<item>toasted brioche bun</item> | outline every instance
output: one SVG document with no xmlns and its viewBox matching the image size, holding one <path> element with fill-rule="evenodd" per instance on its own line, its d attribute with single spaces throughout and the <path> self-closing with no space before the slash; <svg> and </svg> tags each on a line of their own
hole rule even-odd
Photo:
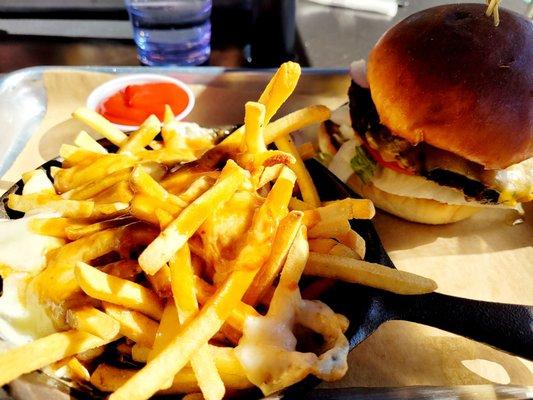
<svg viewBox="0 0 533 400">
<path fill-rule="evenodd" d="M 346 183 L 359 195 L 372 201 L 375 206 L 389 213 L 412 222 L 436 225 L 456 222 L 470 217 L 481 210 L 482 208 L 457 205 L 451 205 L 439 202 L 435 200 L 406 197 L 393 194 L 380 190 L 371 183 L 364 184 L 357 175 L 353 174 Z"/>
<path fill-rule="evenodd" d="M 533 156 L 533 24 L 517 14 L 500 8 L 500 26 L 494 26 L 492 18 L 485 17 L 486 6 L 481 4 L 454 4 L 431 8 L 412 15 L 389 30 L 380 40 L 370 54 L 368 65 L 368 79 L 372 97 L 382 123 L 396 135 L 404 138 L 414 144 L 424 142 L 485 166 L 486 169 L 502 169 Z"/>
</svg>

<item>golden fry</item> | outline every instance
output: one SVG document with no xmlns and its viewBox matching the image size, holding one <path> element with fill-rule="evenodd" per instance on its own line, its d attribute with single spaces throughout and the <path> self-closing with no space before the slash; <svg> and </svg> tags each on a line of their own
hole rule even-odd
<svg viewBox="0 0 533 400">
<path fill-rule="evenodd" d="M 200 172 L 194 173 L 186 171 L 184 172 L 179 170 L 172 174 L 171 174 L 162 180 L 161 184 L 165 189 L 174 194 L 179 194 L 183 192 L 188 188 L 196 181 L 201 178 L 206 177 L 217 180 L 221 172 L 217 171 L 210 171 Z"/>
<path fill-rule="evenodd" d="M 250 288 L 244 297 L 244 301 L 248 304 L 255 305 L 263 296 L 265 292 L 272 284 L 282 268 L 290 248 L 301 226 L 302 213 L 293 211 L 286 216 L 280 223 L 273 242 L 271 252 L 268 260 L 256 276 Z"/>
<path fill-rule="evenodd" d="M 330 249 L 329 254 L 335 255 L 338 256 L 360 259 L 359 255 L 353 250 L 347 246 L 341 243 L 338 243 Z"/>
<path fill-rule="evenodd" d="M 297 183 L 300 189 L 304 201 L 314 207 L 320 207 L 320 199 L 317 191 L 312 179 L 301 158 L 292 140 L 288 137 L 281 137 L 274 141 L 279 150 L 289 153 L 295 158 L 296 162 L 290 166 L 297 176 Z"/>
<path fill-rule="evenodd" d="M 52 236 L 67 239 L 67 234 L 66 229 L 70 227 L 79 228 L 88 225 L 72 219 L 61 217 L 56 218 L 34 218 L 29 221 L 29 225 L 32 231 L 39 234 L 48 236 Z"/>
<path fill-rule="evenodd" d="M 129 369 L 122 369 L 105 364 L 100 364 L 96 369 L 91 376 L 91 382 L 95 387 L 104 392 L 113 392 L 118 389 L 134 376 L 137 370 Z M 175 394 L 186 393 L 198 390 L 196 379 L 192 370 L 182 370 L 174 379 L 171 388 L 166 390 L 164 394 Z"/>
<path fill-rule="evenodd" d="M 131 167 L 135 164 L 135 159 L 125 155 L 110 154 L 101 156 L 88 165 L 77 165 L 70 168 L 60 169 L 54 176 L 54 186 L 59 193 L 64 193 L 70 190 L 90 182 L 94 182 L 100 180 L 113 173 L 120 170 Z"/>
<path fill-rule="evenodd" d="M 100 153 L 95 152 L 70 145 L 66 144 L 62 144 L 59 151 L 59 155 L 63 158 L 62 167 L 67 168 L 74 166 L 85 166 L 90 164 L 102 156 Z"/>
<path fill-rule="evenodd" d="M 350 231 L 351 229 L 349 222 L 345 219 L 329 219 L 331 220 L 322 221 L 314 225 L 309 231 L 309 238 L 335 238 L 346 233 Z"/>
<path fill-rule="evenodd" d="M 170 261 L 171 281 L 174 299 L 180 324 L 185 324 L 194 318 L 199 309 L 194 286 L 194 273 L 191 261 L 189 249 L 186 243 Z M 191 359 L 191 366 L 197 378 L 199 387 L 207 400 L 214 400 L 223 398 L 225 391 L 224 385 L 213 361 L 210 355 L 207 343 L 198 349 Z M 161 350 L 154 347 L 154 355 L 160 354 Z M 173 334 L 171 338 L 177 334 L 177 329 L 170 329 Z"/>
<path fill-rule="evenodd" d="M 366 248 L 366 244 L 364 239 L 352 229 L 345 233 L 339 235 L 335 237 L 338 241 L 347 246 L 357 254 L 358 258 L 363 260 L 365 258 Z"/>
<path fill-rule="evenodd" d="M 157 322 L 139 312 L 135 311 L 109 303 L 103 303 L 104 309 L 106 313 L 120 324 L 120 333 L 128 338 L 141 345 L 147 347 L 152 347 L 155 339 L 158 326 Z"/>
<path fill-rule="evenodd" d="M 164 299 L 172 297 L 171 280 L 170 268 L 165 264 L 156 274 L 152 275 L 147 275 L 148 280 L 159 297 Z"/>
<path fill-rule="evenodd" d="M 268 124 L 274 115 L 293 92 L 298 82 L 301 73 L 301 69 L 299 65 L 293 62 L 286 62 L 280 66 L 265 88 L 258 101 L 265 106 L 265 112 L 264 125 Z M 222 142 L 224 145 L 240 143 L 244 135 L 244 126 L 235 131 Z"/>
<path fill-rule="evenodd" d="M 34 278 L 39 294 L 42 299 L 49 299 L 55 302 L 60 303 L 80 289 L 73 271 L 78 261 L 88 262 L 118 249 L 120 245 L 124 228 L 116 228 L 97 233 L 67 244 L 58 249 L 50 255 L 47 267 L 38 275 Z"/>
<path fill-rule="evenodd" d="M 97 153 L 103 154 L 107 154 L 108 152 L 104 147 L 93 138 L 85 131 L 82 130 L 76 137 L 74 141 L 75 145 L 81 148 Z"/>
<path fill-rule="evenodd" d="M 128 180 L 132 171 L 131 167 L 119 170 L 112 173 L 97 181 L 91 181 L 68 192 L 63 193 L 61 197 L 67 199 L 80 200 L 84 200 L 92 198 L 107 189 L 115 185 L 119 182 Z"/>
<path fill-rule="evenodd" d="M 92 235 L 101 231 L 122 226 L 126 225 L 135 221 L 130 217 L 124 217 L 122 218 L 111 219 L 96 223 L 83 225 L 84 224 L 71 224 L 65 227 L 65 231 L 66 237 L 70 240 L 74 241 L 79 239 L 85 236 Z"/>
<path fill-rule="evenodd" d="M 367 199 L 359 199 L 347 198 L 345 199 L 328 202 L 322 207 L 317 208 L 315 211 L 319 213 L 322 220 L 326 220 L 334 218 L 350 219 L 372 219 L 375 215 L 375 209 L 373 203 Z"/>
<path fill-rule="evenodd" d="M 137 371 L 130 369 L 122 369 L 105 364 L 100 364 L 96 369 L 91 376 L 91 383 L 100 390 L 104 392 L 111 392 L 115 391 L 127 382 Z M 157 393 L 163 395 L 167 395 L 189 393 L 199 390 L 195 375 L 190 368 L 185 368 L 174 377 L 171 387 Z M 244 375 L 228 374 L 222 374 L 225 386 L 229 389 L 246 389 L 253 386 Z"/>
<path fill-rule="evenodd" d="M 432 280 L 421 276 L 376 264 L 350 258 L 315 253 L 311 252 L 308 261 L 304 274 L 337 279 L 353 283 L 357 283 L 400 294 L 421 294 L 433 292 L 437 287 L 436 283 Z"/>
<path fill-rule="evenodd" d="M 113 318 L 93 307 L 87 306 L 84 307 L 67 311 L 67 323 L 74 329 L 90 333 L 103 339 L 110 339 L 116 336 L 119 332 L 120 326 Z"/>
<path fill-rule="evenodd" d="M 289 204 L 289 209 L 293 210 L 302 211 L 312 210 L 313 206 L 310 205 L 301 200 L 298 199 L 294 197 L 292 197 Z M 304 215 L 304 220 L 305 218 L 305 213 Z"/>
<path fill-rule="evenodd" d="M 75 357 L 71 357 L 67 364 L 67 365 L 70 370 L 72 375 L 78 379 L 84 381 L 89 381 L 90 379 L 90 374 L 86 367 Z"/>
<path fill-rule="evenodd" d="M 273 143 L 277 140 L 299 130 L 311 125 L 320 123 L 329 119 L 331 115 L 331 111 L 327 107 L 319 105 L 313 105 L 293 112 L 274 121 L 267 125 L 264 132 L 265 142 L 266 145 Z"/>
<path fill-rule="evenodd" d="M 325 254 L 329 254 L 330 252 L 338 243 L 336 240 L 329 238 L 316 238 L 318 239 L 313 239 L 309 240 L 309 247 L 310 251 Z"/>
<path fill-rule="evenodd" d="M 290 61 L 284 63 L 279 67 L 274 76 L 270 81 L 257 102 L 265 104 L 265 123 L 268 123 L 273 116 L 285 102 L 295 89 L 301 74 L 301 69 L 299 64 Z"/>
<path fill-rule="evenodd" d="M 165 306 L 162 317 L 153 340 L 153 344 L 147 356 L 146 363 L 156 357 L 165 347 L 169 345 L 175 335 L 179 332 L 181 325 L 176 307 L 172 298 L 170 299 Z"/>
<path fill-rule="evenodd" d="M 109 343 L 112 340 L 104 340 L 98 337 L 85 332 L 73 330 L 64 332 L 55 333 L 22 346 L 8 350 L 0 354 L 0 363 L 3 367 L 0 370 L 0 387 L 19 377 L 24 374 L 40 369 L 60 360 L 78 353 Z"/>
<path fill-rule="evenodd" d="M 33 211 L 39 209 L 57 212 L 58 213 L 65 217 L 76 218 L 85 218 L 92 215 L 95 205 L 93 201 L 80 200 L 68 200 L 62 199 L 56 196 L 52 196 L 48 194 L 36 194 L 24 195 L 10 194 L 8 197 L 8 207 L 14 210 L 25 212 Z"/>
<path fill-rule="evenodd" d="M 130 187 L 129 182 L 125 181 L 120 181 L 112 187 L 110 187 L 97 195 L 93 200 L 97 203 L 113 203 L 117 202 L 124 203 L 128 203 L 132 200 L 133 196 L 133 192 Z"/>
<path fill-rule="evenodd" d="M 237 330 L 242 332 L 244 321 L 249 317 L 256 317 L 260 315 L 253 307 L 245 303 L 240 302 L 231 313 L 227 320 L 227 324 Z M 195 279 L 195 290 L 200 304 L 205 304 L 215 291 L 216 289 L 200 278 L 196 276 Z"/>
<path fill-rule="evenodd" d="M 106 138 L 112 143 L 117 146 L 120 146 L 129 137 L 98 113 L 85 107 L 81 107 L 76 109 L 72 115 L 74 118 L 83 122 L 100 134 Z"/>
<path fill-rule="evenodd" d="M 247 102 L 245 105 L 245 126 L 244 147 L 249 154 L 258 154 L 266 151 L 266 147 L 264 141 L 263 130 L 263 126 L 265 119 L 265 107 L 263 104 L 254 102 Z"/>
<path fill-rule="evenodd" d="M 141 168 L 135 168 L 131 175 L 131 182 L 135 191 L 155 198 L 162 202 L 168 202 L 176 206 L 176 209 L 180 209 L 186 207 L 187 203 L 176 196 L 166 191 L 160 184 Z"/>
<path fill-rule="evenodd" d="M 77 262 L 75 269 L 75 273 L 77 281 L 83 291 L 91 297 L 114 304 L 123 306 L 143 313 L 156 319 L 160 319 L 162 314 L 163 308 L 159 299 L 155 293 L 149 289 L 137 283 L 107 274 L 89 265 L 82 262 Z"/>
<path fill-rule="evenodd" d="M 131 352 L 131 356 L 133 360 L 137 362 L 146 363 L 148 359 L 149 354 L 152 350 L 151 348 L 143 346 L 137 343 L 132 346 Z M 164 317 L 164 313 L 163 316 L 162 321 Z M 157 337 L 157 332 L 156 334 L 156 339 Z"/>
<path fill-rule="evenodd" d="M 122 143 L 118 152 L 120 154 L 135 154 L 142 150 L 149 145 L 160 131 L 161 123 L 155 115 L 151 115 L 140 125 L 139 129 L 131 133 L 126 141 Z"/>
</svg>

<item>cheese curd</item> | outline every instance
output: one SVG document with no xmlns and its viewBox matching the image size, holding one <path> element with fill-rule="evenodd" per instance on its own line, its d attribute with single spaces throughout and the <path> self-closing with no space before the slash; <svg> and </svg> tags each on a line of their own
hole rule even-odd
<svg viewBox="0 0 533 400">
<path fill-rule="evenodd" d="M 243 335 L 236 349 L 236 354 L 246 372 L 247 378 L 267 396 L 304 379 L 307 375 L 312 374 L 323 380 L 329 381 L 340 379 L 347 371 L 347 359 L 349 344 L 344 332 L 349 325 L 346 318 L 334 313 L 327 305 L 318 301 L 303 300 L 298 289 L 277 287 L 267 315 L 263 317 L 251 317 L 246 320 L 243 331 Z M 320 355 L 296 351 L 297 339 L 293 332 L 297 324 L 317 332 L 323 336 L 327 350 Z"/>
</svg>

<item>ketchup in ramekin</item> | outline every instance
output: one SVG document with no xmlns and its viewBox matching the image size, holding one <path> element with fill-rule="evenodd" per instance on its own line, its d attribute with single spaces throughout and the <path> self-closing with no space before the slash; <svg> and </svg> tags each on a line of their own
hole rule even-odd
<svg viewBox="0 0 533 400">
<path fill-rule="evenodd" d="M 169 105 L 175 115 L 179 115 L 187 108 L 189 101 L 189 95 L 184 89 L 172 83 L 166 82 L 150 82 L 152 83 L 137 84 L 129 85 L 101 102 L 98 106 L 97 111 L 110 121 L 117 124 L 126 125 L 139 125 L 153 113 L 161 120 L 163 119 L 165 105 Z"/>
</svg>

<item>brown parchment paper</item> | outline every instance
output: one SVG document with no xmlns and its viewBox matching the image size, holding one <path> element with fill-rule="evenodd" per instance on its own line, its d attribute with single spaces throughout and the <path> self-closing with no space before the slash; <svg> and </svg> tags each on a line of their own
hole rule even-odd
<svg viewBox="0 0 533 400">
<path fill-rule="evenodd" d="M 533 305 L 533 207 L 529 204 L 525 209 L 525 223 L 511 227 L 512 216 L 509 211 L 486 210 L 465 221 L 436 227 L 406 222 L 378 211 L 375 223 L 387 251 L 398 268 L 430 277 L 438 283 L 440 292 L 475 299 Z M 323 385 L 329 387 L 433 385 L 461 385 L 494 383 L 524 385 L 533 385 L 533 363 L 509 355 L 473 341 L 437 329 L 402 321 L 393 321 L 383 325 L 367 340 L 350 353 L 349 360 L 350 370 L 342 381 Z M 71 143 L 77 133 L 86 127 L 70 118 L 71 112 L 78 106 L 84 105 L 87 96 L 93 88 L 113 77 L 106 74 L 58 70 L 45 73 L 44 78 L 48 99 L 47 111 L 38 131 L 30 140 L 16 161 L 0 182 L 0 190 L 4 191 L 20 178 L 21 173 L 32 169 L 57 156 L 61 143 Z M 257 99 L 258 87 L 237 82 L 230 85 L 191 85 L 197 97 L 196 110 L 186 119 L 208 126 L 239 123 L 242 119 L 244 101 Z M 282 113 L 309 104 L 324 104 L 334 108 L 345 102 L 347 82 L 333 82 L 319 93 L 306 92 L 305 80 Z"/>
</svg>

